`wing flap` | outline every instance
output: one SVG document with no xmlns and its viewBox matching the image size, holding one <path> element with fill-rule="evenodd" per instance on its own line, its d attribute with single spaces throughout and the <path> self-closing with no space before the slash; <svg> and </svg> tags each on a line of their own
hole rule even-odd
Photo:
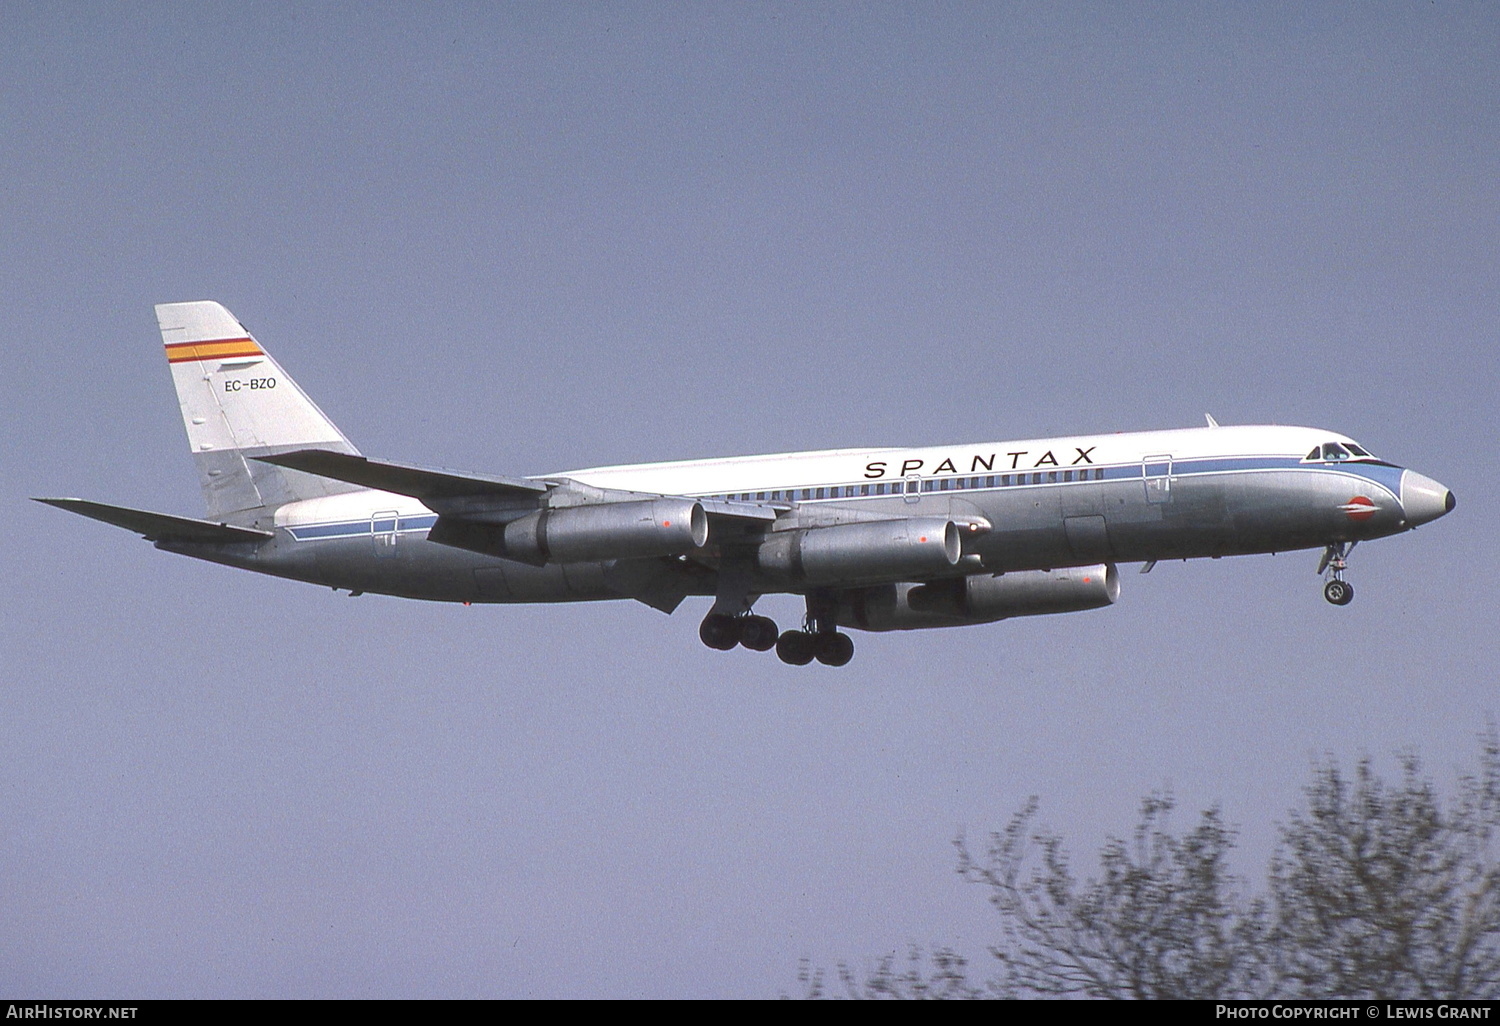
<svg viewBox="0 0 1500 1026">
<path fill-rule="evenodd" d="M 274 536 L 271 532 L 111 505 L 74 498 L 37 498 L 36 501 L 62 509 L 143 535 L 147 540 L 213 544 L 228 543 L 260 543 Z"/>
</svg>

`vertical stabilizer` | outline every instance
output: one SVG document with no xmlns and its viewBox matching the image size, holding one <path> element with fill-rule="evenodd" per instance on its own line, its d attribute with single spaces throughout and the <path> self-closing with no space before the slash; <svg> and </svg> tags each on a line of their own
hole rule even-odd
<svg viewBox="0 0 1500 1026">
<path fill-rule="evenodd" d="M 355 486 L 254 461 L 248 458 L 312 447 L 353 454 L 358 451 L 231 314 L 216 301 L 157 304 L 156 314 L 210 519 L 250 519 L 244 514 L 298 500 L 357 490 Z"/>
</svg>

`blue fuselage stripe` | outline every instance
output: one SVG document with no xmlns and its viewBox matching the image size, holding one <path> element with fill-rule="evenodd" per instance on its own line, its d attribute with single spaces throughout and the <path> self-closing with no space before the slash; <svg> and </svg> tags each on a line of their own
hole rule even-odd
<svg viewBox="0 0 1500 1026">
<path fill-rule="evenodd" d="M 374 531 L 371 519 L 365 519 L 324 524 L 300 525 L 286 528 L 295 540 L 304 541 L 349 537 L 368 536 L 374 533 L 387 533 L 391 532 L 392 518 L 385 517 L 373 521 Z M 403 533 L 429 530 L 437 520 L 437 515 L 400 516 L 396 532 Z"/>
</svg>

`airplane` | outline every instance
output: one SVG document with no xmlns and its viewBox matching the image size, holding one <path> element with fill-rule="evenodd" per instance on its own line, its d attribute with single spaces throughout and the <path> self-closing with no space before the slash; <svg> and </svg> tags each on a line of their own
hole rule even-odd
<svg viewBox="0 0 1500 1026">
<path fill-rule="evenodd" d="M 840 628 L 880 632 L 977 625 L 1014 617 L 1105 608 L 1120 595 L 1120 563 L 1141 563 L 1143 574 L 1162 561 L 1320 548 L 1325 599 L 1341 607 L 1354 598 L 1345 574 L 1355 544 L 1416 528 L 1454 510 L 1454 493 L 1428 477 L 1377 458 L 1349 437 L 1318 428 L 1218 425 L 1210 415 L 1202 428 L 916 448 L 847 449 L 593 468 L 523 477 L 462 473 L 364 457 L 229 311 L 215 301 L 156 305 L 157 320 L 207 507 L 203 520 L 67 498 L 39 498 L 44 503 L 136 532 L 165 551 L 347 591 L 470 604 L 633 599 L 669 614 L 688 596 L 713 597 L 699 636 L 712 649 L 773 650 L 787 664 L 843 666 L 853 657 L 854 643 Z M 785 631 L 752 608 L 768 592 L 803 595 L 807 612 L 799 628 Z"/>
</svg>

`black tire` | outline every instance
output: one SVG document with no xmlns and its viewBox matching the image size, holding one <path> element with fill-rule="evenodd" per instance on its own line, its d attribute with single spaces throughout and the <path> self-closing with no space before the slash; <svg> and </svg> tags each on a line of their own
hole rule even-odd
<svg viewBox="0 0 1500 1026">
<path fill-rule="evenodd" d="M 705 645 L 716 650 L 725 651 L 732 649 L 739 643 L 741 637 L 742 623 L 739 619 L 723 614 L 709 614 L 700 624 L 700 638 Z"/>
<path fill-rule="evenodd" d="M 1325 585 L 1324 594 L 1326 601 L 1337 606 L 1346 606 L 1353 600 L 1354 592 L 1352 585 L 1347 582 L 1339 580 L 1331 580 Z"/>
<path fill-rule="evenodd" d="M 845 665 L 852 659 L 854 652 L 854 644 L 848 635 L 842 633 L 823 634 L 817 638 L 816 657 L 820 662 L 831 667 L 839 667 Z"/>
<path fill-rule="evenodd" d="M 803 632 L 790 630 L 781 634 L 775 646 L 778 657 L 784 662 L 790 665 L 805 666 L 813 660 L 815 653 L 813 636 Z"/>
<path fill-rule="evenodd" d="M 774 621 L 765 616 L 749 616 L 742 620 L 740 642 L 747 649 L 760 652 L 767 651 L 775 647 L 778 641 L 778 627 Z"/>
</svg>

